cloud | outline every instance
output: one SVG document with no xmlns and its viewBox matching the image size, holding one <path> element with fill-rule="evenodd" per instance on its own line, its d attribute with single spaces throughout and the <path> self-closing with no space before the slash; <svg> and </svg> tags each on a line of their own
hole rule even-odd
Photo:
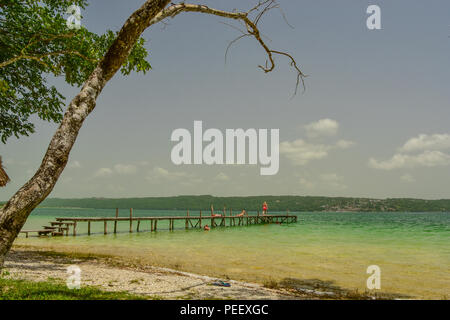
<svg viewBox="0 0 450 320">
<path fill-rule="evenodd" d="M 94 175 L 96 177 L 103 177 L 110 176 L 114 173 L 113 172 L 110 168 L 101 168 L 97 170 Z"/>
<path fill-rule="evenodd" d="M 155 167 L 148 173 L 147 178 L 149 180 L 157 179 L 174 180 L 178 180 L 186 178 L 189 178 L 191 175 L 187 173 L 183 172 L 170 172 L 166 169 L 159 167 Z"/>
<path fill-rule="evenodd" d="M 114 170 L 119 174 L 125 175 L 130 174 L 135 174 L 137 171 L 137 167 L 133 165 L 118 164 L 114 166 Z"/>
<path fill-rule="evenodd" d="M 80 168 L 82 167 L 79 161 L 75 160 L 75 161 L 69 163 L 68 167 L 71 168 Z"/>
<path fill-rule="evenodd" d="M 280 154 L 284 155 L 296 165 L 306 165 L 310 161 L 324 158 L 328 156 L 328 151 L 330 150 L 330 146 L 325 145 L 321 144 L 311 144 L 301 139 L 299 139 L 292 142 L 285 141 L 280 144 Z"/>
<path fill-rule="evenodd" d="M 345 140 L 340 140 L 336 143 L 336 147 L 340 149 L 347 149 L 353 146 L 355 143 L 351 141 Z"/>
<path fill-rule="evenodd" d="M 396 154 L 390 159 L 383 161 L 379 161 L 370 157 L 368 165 L 372 168 L 386 170 L 390 170 L 404 168 L 427 167 L 445 166 L 450 164 L 450 155 L 444 153 L 440 151 L 425 151 L 421 153 L 416 155 L 409 155 L 400 153 Z"/>
<path fill-rule="evenodd" d="M 324 136 L 332 136 L 336 135 L 339 128 L 339 125 L 337 121 L 330 119 L 326 118 L 328 119 L 322 119 L 315 122 L 313 122 L 305 126 L 306 132 L 308 137 L 312 138 Z"/>
<path fill-rule="evenodd" d="M 280 144 L 280 153 L 287 157 L 294 165 L 305 165 L 314 160 L 322 159 L 328 156 L 330 151 L 336 149 L 346 149 L 352 146 L 354 143 L 350 141 L 342 140 L 338 141 L 335 145 L 319 144 L 313 144 L 300 139 L 291 142 L 287 141 Z"/>
<path fill-rule="evenodd" d="M 103 177 L 112 176 L 113 174 L 128 175 L 135 174 L 138 170 L 137 166 L 133 165 L 121 164 L 117 164 L 110 168 L 106 167 L 98 169 L 94 174 L 94 177 Z"/>
<path fill-rule="evenodd" d="M 418 135 L 420 136 L 409 139 L 400 149 L 401 152 L 407 152 L 429 150 L 444 150 L 450 148 L 450 134 L 435 134 L 431 135 L 423 134 Z"/>
<path fill-rule="evenodd" d="M 369 158 L 368 166 L 376 169 L 389 170 L 405 168 L 428 167 L 446 166 L 450 165 L 450 154 L 440 151 L 450 148 L 450 134 L 434 134 L 430 135 L 424 134 L 420 134 L 419 136 L 409 139 L 402 147 L 398 148 L 398 152 L 389 159 L 388 160 L 380 161 L 373 158 Z M 405 175 L 400 178 L 406 182 L 412 182 L 411 176 Z"/>
</svg>

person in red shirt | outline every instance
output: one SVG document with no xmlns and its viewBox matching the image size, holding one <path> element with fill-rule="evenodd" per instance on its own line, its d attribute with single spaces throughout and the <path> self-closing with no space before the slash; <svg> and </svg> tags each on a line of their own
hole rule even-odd
<svg viewBox="0 0 450 320">
<path fill-rule="evenodd" d="M 268 207 L 266 202 L 264 201 L 262 208 L 263 214 L 264 215 L 268 214 L 267 213 Z"/>
</svg>

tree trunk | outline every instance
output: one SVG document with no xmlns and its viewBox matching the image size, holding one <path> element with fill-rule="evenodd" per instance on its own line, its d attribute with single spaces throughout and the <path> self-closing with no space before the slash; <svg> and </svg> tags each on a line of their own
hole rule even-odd
<svg viewBox="0 0 450 320">
<path fill-rule="evenodd" d="M 147 0 L 143 6 L 132 14 L 125 23 L 114 42 L 82 88 L 79 94 L 71 101 L 60 125 L 53 137 L 37 173 L 0 209 L 0 271 L 3 266 L 5 257 L 32 210 L 38 205 L 50 194 L 67 163 L 70 152 L 76 140 L 79 131 L 85 119 L 95 107 L 97 98 L 106 84 L 120 68 L 127 58 L 139 37 L 156 15 L 166 7 L 170 0 Z"/>
</svg>

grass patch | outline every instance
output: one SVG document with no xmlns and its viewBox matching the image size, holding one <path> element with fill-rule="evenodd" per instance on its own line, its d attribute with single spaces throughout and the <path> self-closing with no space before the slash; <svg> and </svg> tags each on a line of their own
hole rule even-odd
<svg viewBox="0 0 450 320">
<path fill-rule="evenodd" d="M 70 289 L 64 284 L 47 281 L 43 282 L 36 282 L 25 280 L 8 279 L 0 278 L 0 300 L 144 300 L 144 297 L 123 292 L 108 292 L 92 287 L 82 287 L 79 289 Z"/>
</svg>

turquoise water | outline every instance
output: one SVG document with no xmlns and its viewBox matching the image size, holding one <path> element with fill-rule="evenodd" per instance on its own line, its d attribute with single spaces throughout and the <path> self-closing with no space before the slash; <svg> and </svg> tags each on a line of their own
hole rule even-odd
<svg viewBox="0 0 450 320">
<path fill-rule="evenodd" d="M 369 265 L 378 265 L 381 270 L 381 289 L 385 292 L 405 294 L 412 297 L 441 299 L 450 296 L 450 213 L 351 213 L 322 212 L 318 213 L 296 213 L 299 223 L 286 225 L 265 225 L 225 228 L 216 228 L 208 232 L 201 230 L 184 230 L 184 220 L 177 223 L 173 232 L 168 231 L 168 221 L 158 222 L 158 232 L 128 233 L 129 222 L 119 222 L 119 234 L 103 235 L 103 223 L 93 223 L 91 229 L 95 234 L 87 237 L 87 223 L 81 223 L 77 228 L 78 237 L 40 238 L 17 239 L 18 244 L 68 251 L 101 253 L 138 258 L 143 262 L 205 274 L 262 282 L 268 279 L 281 280 L 285 278 L 308 279 L 318 279 L 331 282 L 343 288 L 365 290 L 368 275 L 365 271 Z M 76 217 L 91 216 L 114 217 L 115 210 L 42 208 L 34 210 L 23 229 L 41 228 L 56 217 Z M 186 212 L 174 211 L 135 210 L 132 216 L 185 216 Z M 141 222 L 141 231 L 148 231 L 150 222 Z M 129 210 L 120 210 L 119 216 L 129 217 Z M 112 231 L 113 223 L 109 223 L 108 232 Z M 191 215 L 199 214 L 191 211 Z"/>
</svg>

